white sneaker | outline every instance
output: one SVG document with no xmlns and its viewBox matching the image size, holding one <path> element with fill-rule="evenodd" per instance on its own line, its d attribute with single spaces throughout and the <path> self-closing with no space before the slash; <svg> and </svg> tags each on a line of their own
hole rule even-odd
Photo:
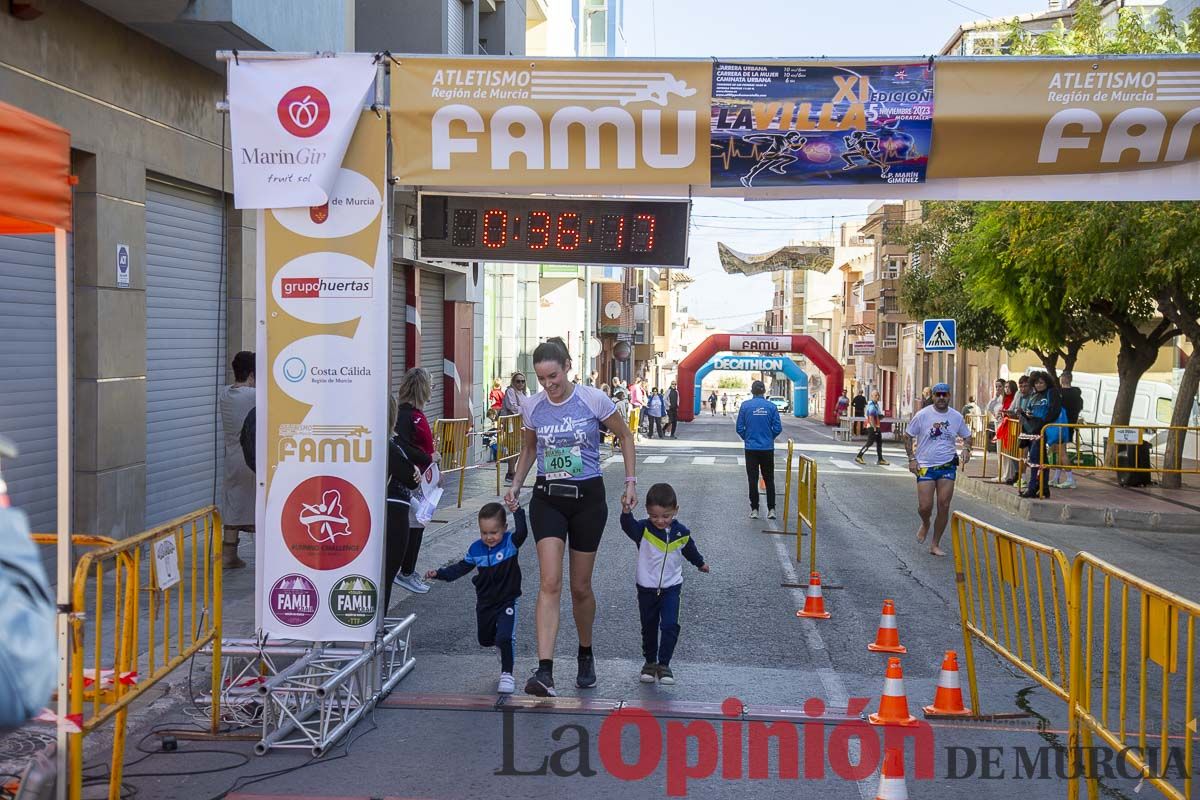
<svg viewBox="0 0 1200 800">
<path fill-rule="evenodd" d="M 425 583 L 414 573 L 407 575 L 398 575 L 394 581 L 394 584 L 416 594 L 423 594 L 428 592 L 431 588 Z"/>
<path fill-rule="evenodd" d="M 1076 481 L 1073 476 L 1068 476 L 1066 480 L 1061 481 L 1058 486 L 1063 489 L 1073 489 L 1078 487 Z"/>
<path fill-rule="evenodd" d="M 513 694 L 515 691 L 515 681 L 513 675 L 507 672 L 502 672 L 499 678 L 496 691 L 500 694 Z"/>
<path fill-rule="evenodd" d="M 758 509 L 752 509 L 750 512 L 750 519 L 759 519 L 759 513 Z"/>
<path fill-rule="evenodd" d="M 769 509 L 767 513 L 767 519 L 773 520 L 776 519 L 776 511 L 773 509 Z"/>
</svg>

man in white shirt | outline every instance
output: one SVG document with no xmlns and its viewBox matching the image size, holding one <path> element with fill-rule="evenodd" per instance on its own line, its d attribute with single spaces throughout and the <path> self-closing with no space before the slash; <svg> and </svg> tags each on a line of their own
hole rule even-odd
<svg viewBox="0 0 1200 800">
<path fill-rule="evenodd" d="M 928 535 L 935 496 L 937 500 L 937 513 L 929 552 L 940 557 L 947 554 L 938 547 L 950 516 L 950 508 L 958 465 L 966 466 L 971 456 L 971 432 L 962 415 L 950 406 L 950 387 L 943 382 L 932 386 L 932 404 L 918 411 L 908 423 L 905 439 L 909 470 L 917 477 L 918 508 L 921 524 L 917 536 L 918 543 L 924 543 Z M 956 440 L 959 436 L 965 441 L 960 461 Z"/>
</svg>

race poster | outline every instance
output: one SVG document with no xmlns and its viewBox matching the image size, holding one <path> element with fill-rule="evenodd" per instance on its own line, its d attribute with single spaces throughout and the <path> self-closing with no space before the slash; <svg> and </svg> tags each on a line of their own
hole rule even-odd
<svg viewBox="0 0 1200 800">
<path fill-rule="evenodd" d="M 385 532 L 386 435 L 388 416 L 388 302 L 390 287 L 386 193 L 387 121 L 369 112 L 361 115 L 326 205 L 263 210 L 258 218 L 256 476 L 257 484 L 257 628 L 270 636 L 313 641 L 372 641 L 378 625 Z"/>
<path fill-rule="evenodd" d="M 713 94 L 711 114 L 711 186 L 753 188 L 792 187 L 800 185 L 835 185 L 908 184 L 924 182 L 931 145 L 934 104 L 934 69 L 929 63 L 854 65 L 787 63 L 741 63 L 718 61 L 713 63 Z"/>
</svg>

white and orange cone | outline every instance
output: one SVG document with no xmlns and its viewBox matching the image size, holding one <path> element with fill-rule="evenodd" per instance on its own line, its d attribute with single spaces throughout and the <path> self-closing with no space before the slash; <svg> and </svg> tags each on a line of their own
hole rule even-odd
<svg viewBox="0 0 1200 800">
<path fill-rule="evenodd" d="M 868 650 L 876 652 L 901 653 L 907 653 L 907 649 L 899 641 L 897 622 L 893 600 L 885 599 L 883 603 L 881 618 L 875 642 L 868 644 Z"/>
<path fill-rule="evenodd" d="M 878 713 L 869 715 L 868 719 L 871 725 L 898 725 L 909 726 L 917 724 L 917 720 L 909 714 L 900 659 L 896 657 L 888 658 L 885 680 Z"/>
<path fill-rule="evenodd" d="M 909 800 L 904 776 L 903 751 L 898 748 L 890 748 L 885 751 L 876 800 Z"/>
<path fill-rule="evenodd" d="M 810 582 L 806 592 L 805 604 L 803 609 L 796 612 L 798 617 L 828 619 L 832 616 L 825 611 L 820 578 L 820 573 L 815 571 L 810 573 Z"/>
<path fill-rule="evenodd" d="M 948 649 L 945 654 L 936 688 L 934 703 L 923 708 L 924 713 L 927 717 L 948 716 L 964 716 L 971 715 L 972 711 L 964 706 L 963 698 L 960 684 L 959 671 L 956 652 Z"/>
</svg>

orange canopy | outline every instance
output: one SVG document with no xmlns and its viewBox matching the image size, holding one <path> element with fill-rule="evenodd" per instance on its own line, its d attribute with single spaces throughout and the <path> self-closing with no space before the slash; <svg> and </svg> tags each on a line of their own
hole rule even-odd
<svg viewBox="0 0 1200 800">
<path fill-rule="evenodd" d="M 70 137 L 69 132 L 41 118 L 0 101 L 0 234 L 21 234 L 53 232 L 54 228 L 71 229 L 70 152 Z"/>
</svg>

